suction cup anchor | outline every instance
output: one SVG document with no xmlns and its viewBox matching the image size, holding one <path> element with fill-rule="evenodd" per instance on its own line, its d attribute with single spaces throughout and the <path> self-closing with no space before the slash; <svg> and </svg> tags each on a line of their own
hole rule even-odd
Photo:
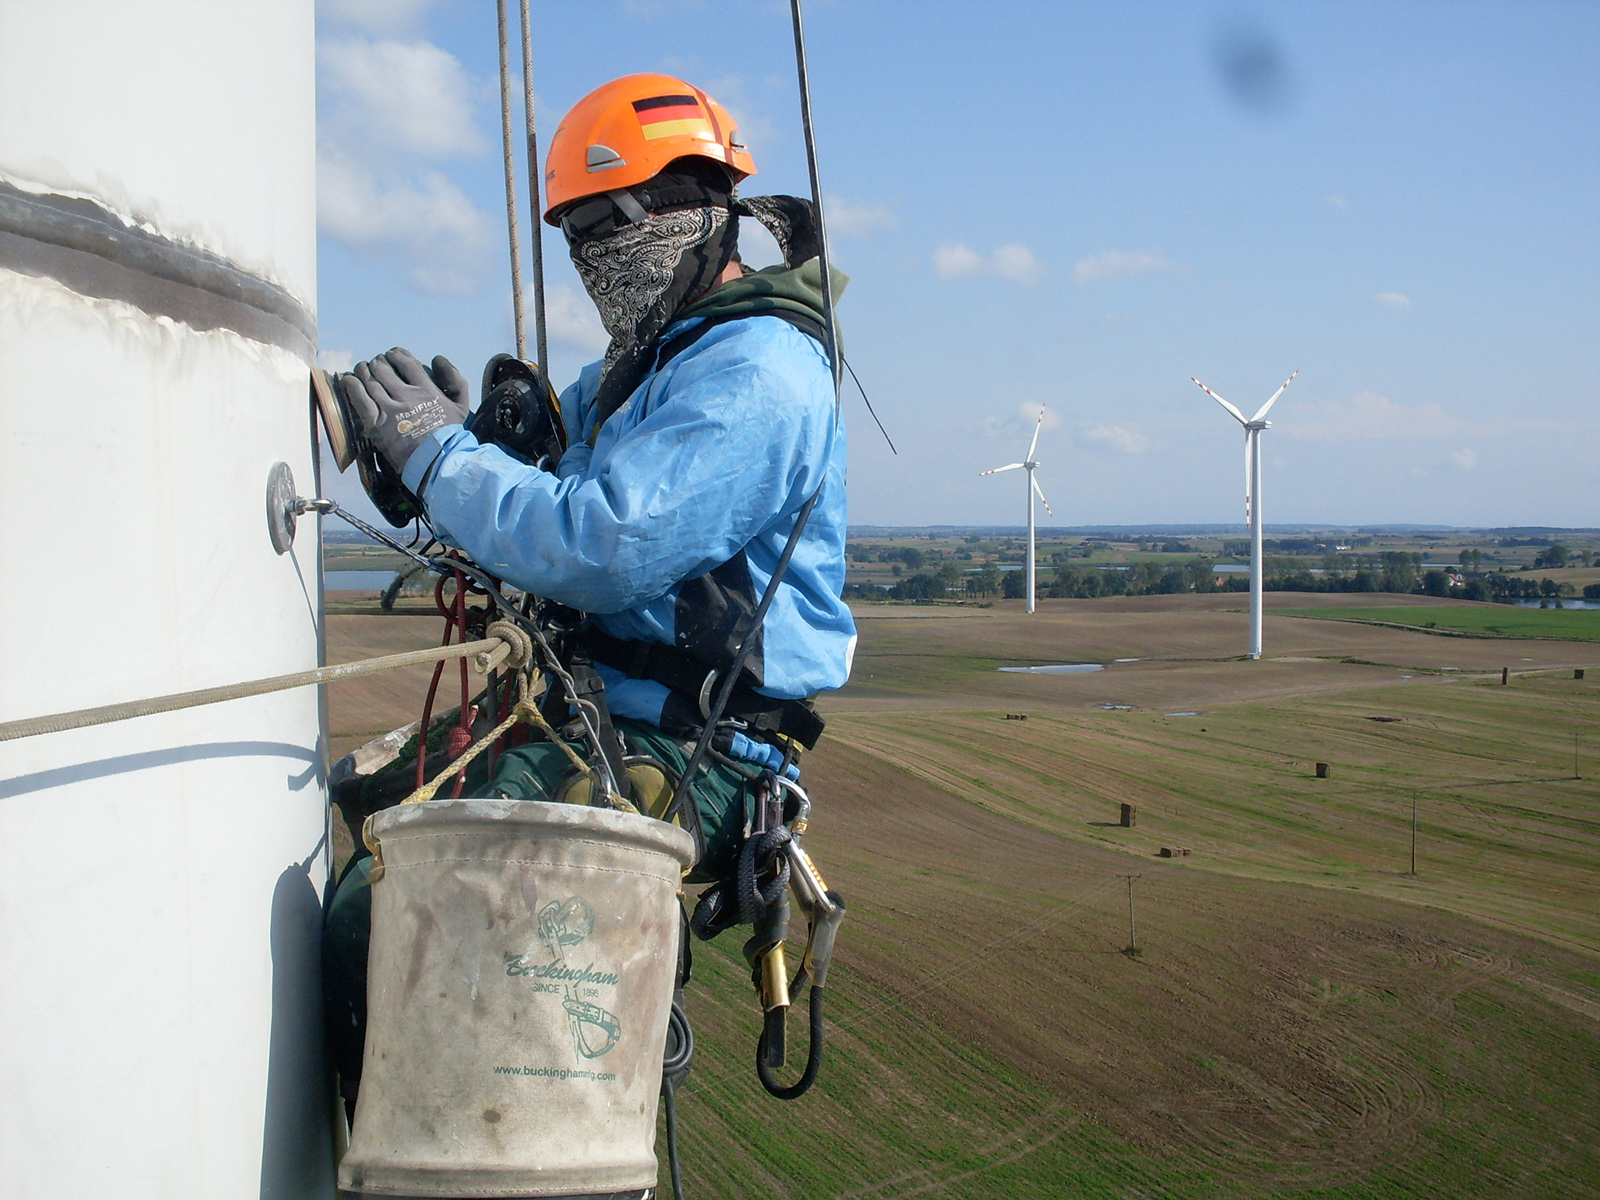
<svg viewBox="0 0 1600 1200">
<path fill-rule="evenodd" d="M 266 490 L 266 512 L 269 537 L 276 554 L 281 556 L 290 550 L 294 541 L 298 516 L 308 512 L 330 512 L 335 507 L 333 501 L 322 499 L 308 499 L 297 496 L 291 468 L 284 462 L 277 462 L 269 471 Z"/>
</svg>

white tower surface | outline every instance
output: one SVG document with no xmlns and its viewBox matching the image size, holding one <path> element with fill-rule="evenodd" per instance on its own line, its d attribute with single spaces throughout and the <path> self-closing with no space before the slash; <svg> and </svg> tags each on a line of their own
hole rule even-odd
<svg viewBox="0 0 1600 1200">
<path fill-rule="evenodd" d="M 1027 552 L 1025 568 L 1026 613 L 1034 613 L 1036 606 L 1035 527 L 1035 494 L 1053 518 L 1053 512 L 1032 473 L 1041 464 L 1033 458 L 1041 430 L 1045 409 L 1042 407 L 1025 461 L 1005 465 L 980 473 L 980 477 L 1017 469 L 1024 469 L 1027 473 Z"/>
<path fill-rule="evenodd" d="M 279 558 L 268 540 L 264 498 L 269 467 L 286 460 L 306 495 L 316 486 L 307 379 L 316 344 L 313 0 L 0 0 L 0 362 L 3 366 L 0 491 L 9 575 L 0 622 L 0 722 L 313 668 L 322 656 L 319 541 L 315 522 L 303 521 L 294 551 Z M 120 1200 L 332 1197 L 331 1150 L 318 990 L 319 905 L 328 859 L 321 701 L 314 688 L 0 743 L 0 1198 L 116 1197 Z"/>
<path fill-rule="evenodd" d="M 1250 646 L 1248 658 L 1259 661 L 1263 652 L 1263 565 L 1260 436 L 1271 425 L 1264 417 L 1299 373 L 1298 368 L 1261 407 L 1252 418 L 1246 418 L 1242 411 L 1195 378 L 1190 378 L 1241 424 L 1245 434 L 1245 512 L 1251 547 L 1250 572 Z"/>
</svg>

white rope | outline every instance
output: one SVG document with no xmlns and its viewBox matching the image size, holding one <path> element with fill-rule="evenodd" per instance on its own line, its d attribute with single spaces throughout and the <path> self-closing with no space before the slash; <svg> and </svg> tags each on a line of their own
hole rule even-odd
<svg viewBox="0 0 1600 1200">
<path fill-rule="evenodd" d="M 400 668 L 477 655 L 477 669 L 485 672 L 498 664 L 502 646 L 514 657 L 522 648 L 498 636 L 481 640 L 363 660 L 241 683 L 0 723 L 0 742 L 97 725 L 368 675 Z"/>
</svg>

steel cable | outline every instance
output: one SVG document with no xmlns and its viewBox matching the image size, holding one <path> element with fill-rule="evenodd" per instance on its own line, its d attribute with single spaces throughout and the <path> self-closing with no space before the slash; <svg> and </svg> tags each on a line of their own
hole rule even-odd
<svg viewBox="0 0 1600 1200">
<path fill-rule="evenodd" d="M 516 351 L 517 359 L 526 359 L 526 334 L 521 270 L 520 226 L 516 200 L 515 177 L 515 158 L 512 139 L 511 92 L 506 0 L 497 0 L 499 68 L 504 177 L 511 266 L 511 278 Z"/>
<path fill-rule="evenodd" d="M 527 162 L 529 181 L 531 222 L 530 238 L 536 361 L 541 369 L 548 372 L 543 260 L 542 249 L 541 193 L 539 178 L 532 48 L 532 33 L 529 0 L 520 0 Z"/>
</svg>

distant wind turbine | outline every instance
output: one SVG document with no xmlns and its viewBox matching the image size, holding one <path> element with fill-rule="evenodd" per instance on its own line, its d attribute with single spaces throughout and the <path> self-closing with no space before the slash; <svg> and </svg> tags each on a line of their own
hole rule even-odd
<svg viewBox="0 0 1600 1200">
<path fill-rule="evenodd" d="M 1240 409 L 1214 392 L 1195 377 L 1190 378 L 1241 424 L 1245 431 L 1246 519 L 1251 541 L 1250 584 L 1250 659 L 1255 660 L 1262 656 L 1263 592 L 1263 561 L 1261 507 L 1261 482 L 1259 434 L 1271 425 L 1265 418 L 1269 410 L 1299 373 L 1298 368 L 1263 405 L 1252 418 L 1246 418 Z"/>
<path fill-rule="evenodd" d="M 1033 475 L 1034 470 L 1040 465 L 1033 457 L 1038 442 L 1045 410 L 1042 406 L 1040 414 L 1025 460 L 980 473 L 980 477 L 1017 469 L 1024 469 L 1027 473 L 1028 484 L 1027 497 L 1027 517 L 1026 600 L 1028 613 L 1035 612 L 1035 518 L 1034 495 L 1038 497 L 1053 518 L 1053 512 Z"/>
</svg>

